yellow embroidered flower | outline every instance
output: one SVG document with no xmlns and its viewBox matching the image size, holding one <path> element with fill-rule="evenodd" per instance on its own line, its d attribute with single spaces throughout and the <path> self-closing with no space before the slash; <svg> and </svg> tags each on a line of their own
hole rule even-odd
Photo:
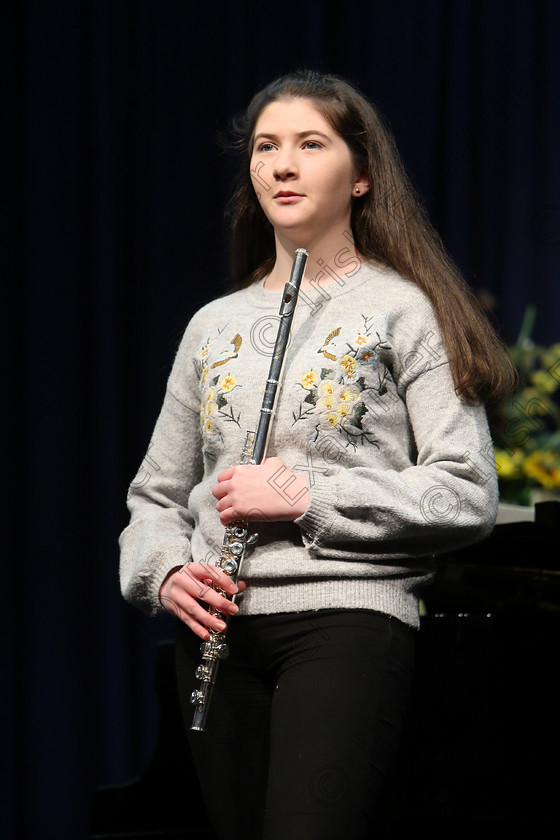
<svg viewBox="0 0 560 840">
<path fill-rule="evenodd" d="M 209 416 L 216 411 L 217 407 L 217 404 L 212 400 L 208 400 L 206 406 L 206 412 L 207 416 Z"/>
<path fill-rule="evenodd" d="M 340 418 L 339 417 L 336 413 L 330 412 L 326 417 L 326 421 L 329 426 L 336 426 L 339 422 Z"/>
<path fill-rule="evenodd" d="M 223 391 L 228 392 L 232 390 L 236 386 L 237 382 L 237 378 L 228 374 L 221 380 L 220 385 Z"/>
<path fill-rule="evenodd" d="M 334 398 L 332 394 L 328 394 L 321 398 L 320 403 L 322 408 L 329 410 L 333 408 L 334 402 Z"/>
<path fill-rule="evenodd" d="M 351 410 L 352 406 L 347 402 L 341 402 L 336 409 L 338 414 L 342 417 L 346 417 Z"/>
<path fill-rule="evenodd" d="M 349 355 L 345 355 L 340 359 L 339 363 L 345 372 L 348 378 L 352 378 L 355 374 L 357 364 L 356 359 Z"/>
<path fill-rule="evenodd" d="M 358 335 L 356 339 L 355 338 L 355 343 L 359 345 L 359 346 L 363 345 L 367 343 L 367 339 L 366 337 L 362 335 Z"/>
<path fill-rule="evenodd" d="M 333 395 L 334 393 L 334 384 L 332 381 L 328 380 L 324 382 L 323 382 L 320 389 L 323 394 L 328 395 Z"/>
<path fill-rule="evenodd" d="M 314 370 L 310 370 L 303 375 L 300 381 L 301 384 L 304 388 L 309 389 L 314 385 L 317 379 L 317 375 Z"/>
<path fill-rule="evenodd" d="M 344 389 L 339 396 L 339 399 L 343 402 L 352 402 L 356 401 L 358 397 L 357 393 L 349 388 L 344 388 Z"/>
</svg>

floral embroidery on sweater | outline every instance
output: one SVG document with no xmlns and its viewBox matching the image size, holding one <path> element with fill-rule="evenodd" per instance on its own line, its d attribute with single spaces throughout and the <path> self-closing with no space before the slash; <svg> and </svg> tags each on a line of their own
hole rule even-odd
<svg viewBox="0 0 560 840">
<path fill-rule="evenodd" d="M 199 377 L 201 393 L 201 425 L 203 433 L 207 438 L 222 437 L 217 424 L 218 417 L 225 421 L 235 423 L 239 428 L 240 424 L 241 411 L 235 413 L 229 401 L 228 396 L 232 391 L 239 387 L 236 376 L 229 371 L 211 376 L 214 370 L 237 359 L 239 350 L 242 344 L 242 336 L 237 332 L 227 347 L 220 352 L 214 361 L 210 361 L 211 339 L 207 338 L 198 349 L 194 358 L 194 365 Z"/>
<path fill-rule="evenodd" d="M 341 336 L 341 327 L 334 329 L 327 337 L 317 352 L 334 365 L 314 367 L 306 371 L 295 386 L 306 391 L 297 411 L 292 413 L 293 425 L 304 420 L 311 420 L 314 424 L 313 441 L 317 440 L 324 432 L 337 432 L 344 437 L 346 445 L 354 447 L 365 442 L 378 446 L 371 429 L 364 428 L 364 420 L 369 412 L 363 393 L 371 389 L 381 395 L 386 392 L 388 375 L 387 369 L 379 357 L 379 350 L 390 349 L 390 345 L 372 327 L 372 319 L 362 315 L 363 324 L 356 329 L 351 341 L 345 341 Z"/>
</svg>

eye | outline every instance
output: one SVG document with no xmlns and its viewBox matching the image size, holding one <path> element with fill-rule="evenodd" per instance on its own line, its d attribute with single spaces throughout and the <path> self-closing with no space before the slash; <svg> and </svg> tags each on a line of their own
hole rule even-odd
<svg viewBox="0 0 560 840">
<path fill-rule="evenodd" d="M 267 141 L 265 141 L 261 143 L 256 147 L 256 151 L 263 152 L 265 152 L 270 150 L 275 147 L 274 146 L 271 142 Z"/>
<path fill-rule="evenodd" d="M 315 140 L 309 140 L 304 143 L 304 148 L 306 148 L 317 149 L 322 147 L 322 144 Z"/>
</svg>

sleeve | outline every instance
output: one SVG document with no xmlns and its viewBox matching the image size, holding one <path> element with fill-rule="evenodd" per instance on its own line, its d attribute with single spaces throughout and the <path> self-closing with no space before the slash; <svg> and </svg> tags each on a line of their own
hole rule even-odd
<svg viewBox="0 0 560 840">
<path fill-rule="evenodd" d="M 373 560 L 427 555 L 451 550 L 481 539 L 491 531 L 495 522 L 498 506 L 498 485 L 492 445 L 484 406 L 470 405 L 457 397 L 447 361 L 425 371 L 409 383 L 404 396 L 417 450 L 416 463 L 401 470 L 383 469 L 360 465 L 353 468 L 344 468 L 333 465 L 315 479 L 306 513 L 295 522 L 302 528 L 304 544 L 317 556 L 326 559 Z"/>
<path fill-rule="evenodd" d="M 149 447 L 138 474 L 130 486 L 127 501 L 130 517 L 129 523 L 119 537 L 121 590 L 125 599 L 151 616 L 164 612 L 158 597 L 161 583 L 173 568 L 182 566 L 191 559 L 190 542 L 194 526 L 193 518 L 188 506 L 191 489 L 202 479 L 203 467 L 199 411 L 194 408 L 194 394 L 192 388 L 196 379 L 186 346 L 189 342 L 184 339 L 171 372 L 162 408 L 154 429 Z M 191 378 L 191 398 L 187 400 Z"/>
</svg>

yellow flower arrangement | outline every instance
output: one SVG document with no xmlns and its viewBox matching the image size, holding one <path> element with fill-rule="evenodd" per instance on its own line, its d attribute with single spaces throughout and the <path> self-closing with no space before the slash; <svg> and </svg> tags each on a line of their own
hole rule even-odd
<svg viewBox="0 0 560 840">
<path fill-rule="evenodd" d="M 376 363 L 378 347 L 383 348 L 390 346 L 378 335 L 374 348 L 367 347 L 368 343 L 374 340 L 371 334 L 373 327 L 369 319 L 362 316 L 364 323 L 363 330 L 358 329 L 353 343 L 343 342 L 346 350 L 339 349 L 336 340 L 342 331 L 340 327 L 332 329 L 318 351 L 328 362 L 321 361 L 321 366 L 304 373 L 294 385 L 296 390 L 303 389 L 305 393 L 296 409 L 292 412 L 293 424 L 308 421 L 313 430 L 314 441 L 319 440 L 321 432 L 336 427 L 336 431 L 346 447 L 354 448 L 365 443 L 377 445 L 373 429 L 364 422 L 368 414 L 368 407 L 361 395 L 367 388 L 381 391 L 384 381 Z"/>
<path fill-rule="evenodd" d="M 560 453 L 548 450 L 537 450 L 528 455 L 523 464 L 523 473 L 530 478 L 534 478 L 540 485 L 551 490 L 560 490 Z"/>
<path fill-rule="evenodd" d="M 557 400 L 560 390 L 560 341 L 548 347 L 538 346 L 531 340 L 530 336 L 536 312 L 532 306 L 527 310 L 518 342 L 507 350 L 518 375 L 518 387 L 515 393 L 501 405 L 493 422 L 494 446 L 501 501 L 525 505 L 534 504 L 535 494 L 560 497 L 560 407 Z"/>
<path fill-rule="evenodd" d="M 228 404 L 227 395 L 239 386 L 236 377 L 229 372 L 220 378 L 219 374 L 208 382 L 209 387 L 201 404 L 201 420 L 202 428 L 207 435 L 219 434 L 219 428 L 216 422 L 218 415 L 224 422 L 233 422 L 239 426 L 240 412 L 235 413 L 232 406 Z M 203 370 L 202 385 L 207 380 Z"/>
<path fill-rule="evenodd" d="M 502 480 L 514 480 L 523 477 L 523 468 L 524 452 L 519 449 L 508 451 L 495 448 L 495 457 L 498 474 Z"/>
</svg>

